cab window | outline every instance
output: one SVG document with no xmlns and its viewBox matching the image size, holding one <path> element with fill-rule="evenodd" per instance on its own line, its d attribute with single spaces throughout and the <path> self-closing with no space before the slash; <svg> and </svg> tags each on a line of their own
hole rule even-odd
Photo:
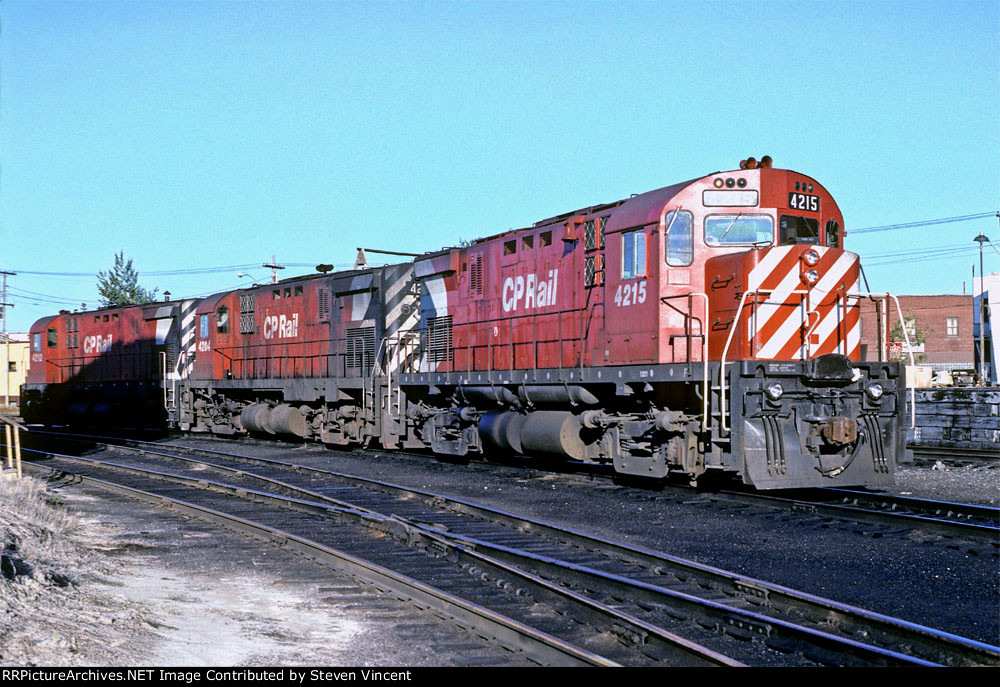
<svg viewBox="0 0 1000 687">
<path fill-rule="evenodd" d="M 216 319 L 217 331 L 220 333 L 228 333 L 229 329 L 229 312 L 227 306 L 220 306 L 216 312 Z"/>
<path fill-rule="evenodd" d="M 705 242 L 711 246 L 764 244 L 769 246 L 774 240 L 774 225 L 773 220 L 769 215 L 747 214 L 727 214 L 711 215 L 705 218 Z"/>
<path fill-rule="evenodd" d="M 670 211 L 664 216 L 665 257 L 666 263 L 671 266 L 686 266 L 691 264 L 693 260 L 693 215 L 687 211 Z"/>
<path fill-rule="evenodd" d="M 825 245 L 829 247 L 838 248 L 839 246 L 839 224 L 835 220 L 831 220 L 826 223 L 825 229 L 826 233 L 826 241 Z"/>
<path fill-rule="evenodd" d="M 58 336 L 56 328 L 48 328 L 47 331 L 47 346 L 50 348 L 55 348 L 58 344 Z"/>
<path fill-rule="evenodd" d="M 819 223 L 816 219 L 799 216 L 782 215 L 779 219 L 779 244 L 784 245 L 793 245 L 797 244 L 820 245 Z"/>
<path fill-rule="evenodd" d="M 622 233 L 622 278 L 627 279 L 646 275 L 646 236 L 643 230 Z"/>
<path fill-rule="evenodd" d="M 42 350 L 41 341 L 41 333 L 33 333 L 33 343 L 32 347 L 34 352 L 39 352 Z"/>
</svg>

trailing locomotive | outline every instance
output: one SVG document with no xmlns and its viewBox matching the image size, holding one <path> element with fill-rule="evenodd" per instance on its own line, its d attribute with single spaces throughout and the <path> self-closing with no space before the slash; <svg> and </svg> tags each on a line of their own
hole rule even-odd
<svg viewBox="0 0 1000 687">
<path fill-rule="evenodd" d="M 308 276 L 218 294 L 203 300 L 46 317 L 32 328 L 32 368 L 23 394 L 27 421 L 62 422 L 118 417 L 116 407 L 190 432 L 291 435 L 332 445 L 422 449 L 449 456 L 517 454 L 613 465 L 618 473 L 655 478 L 678 472 L 695 481 L 709 474 L 735 473 L 758 489 L 889 484 L 903 451 L 903 386 L 899 363 L 860 361 L 860 300 L 875 295 L 860 293 L 858 255 L 843 250 L 843 218 L 833 198 L 817 181 L 796 172 L 775 169 L 746 160 L 738 171 L 720 172 L 611 203 L 584 208 L 462 246 L 424 254 L 406 263 L 341 272 Z M 104 331 L 111 317 L 120 324 L 118 333 Z M 80 352 L 79 341 L 103 341 Z"/>
</svg>

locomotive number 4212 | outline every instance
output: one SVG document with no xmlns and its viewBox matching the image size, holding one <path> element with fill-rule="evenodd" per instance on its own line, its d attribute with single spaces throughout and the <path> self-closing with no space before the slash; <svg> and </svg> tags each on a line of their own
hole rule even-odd
<svg viewBox="0 0 1000 687">
<path fill-rule="evenodd" d="M 788 203 L 789 208 L 794 209 L 812 212 L 820 212 L 820 200 L 818 196 L 804 193 L 789 192 Z"/>
</svg>

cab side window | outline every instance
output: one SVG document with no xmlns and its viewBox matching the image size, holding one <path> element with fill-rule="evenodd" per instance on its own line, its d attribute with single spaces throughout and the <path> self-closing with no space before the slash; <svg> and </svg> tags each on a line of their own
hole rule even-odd
<svg viewBox="0 0 1000 687">
<path fill-rule="evenodd" d="M 639 230 L 622 233 L 622 279 L 628 279 L 646 275 L 646 236 L 644 230 Z"/>
<path fill-rule="evenodd" d="M 667 266 L 689 266 L 693 260 L 693 215 L 687 211 L 670 211 L 665 215 L 664 222 L 665 249 L 664 253 Z"/>
</svg>

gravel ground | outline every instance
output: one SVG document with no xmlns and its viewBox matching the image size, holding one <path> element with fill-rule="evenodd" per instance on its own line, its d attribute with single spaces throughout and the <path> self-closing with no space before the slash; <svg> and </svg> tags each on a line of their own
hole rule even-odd
<svg viewBox="0 0 1000 687">
<path fill-rule="evenodd" d="M 0 665 L 60 667 L 95 666 L 408 666 L 413 667 L 500 663 L 496 650 L 460 629 L 447 625 L 376 589 L 277 548 L 144 503 L 117 498 L 79 484 L 55 487 L 27 477 L 23 482 L 0 479 L 0 532 L 4 546 L 5 575 L 0 580 Z"/>
<path fill-rule="evenodd" d="M 289 568 L 283 553 L 235 536 L 219 536 L 200 524 L 154 508 L 114 500 L 76 485 L 45 493 L 36 486 L 36 499 L 0 498 L 5 559 L 31 567 L 0 581 L 0 662 L 4 665 L 438 665 L 444 661 L 390 621 L 370 616 L 342 604 L 315 609 L 316 580 L 287 580 L 273 571 Z M 246 445 L 241 451 L 306 462 L 437 491 L 616 538 L 1000 645 L 1000 599 L 996 550 L 959 542 L 946 545 L 916 533 L 871 531 L 777 511 L 748 517 L 744 511 L 694 495 L 679 497 L 664 492 L 619 487 L 606 477 L 545 473 L 499 465 L 458 468 L 431 460 L 393 458 L 375 461 L 354 453 Z M 993 467 L 902 468 L 895 488 L 902 494 L 997 506 L 1000 470 Z M 23 512 L 11 512 L 7 505 L 23 500 L 36 504 Z"/>
</svg>

